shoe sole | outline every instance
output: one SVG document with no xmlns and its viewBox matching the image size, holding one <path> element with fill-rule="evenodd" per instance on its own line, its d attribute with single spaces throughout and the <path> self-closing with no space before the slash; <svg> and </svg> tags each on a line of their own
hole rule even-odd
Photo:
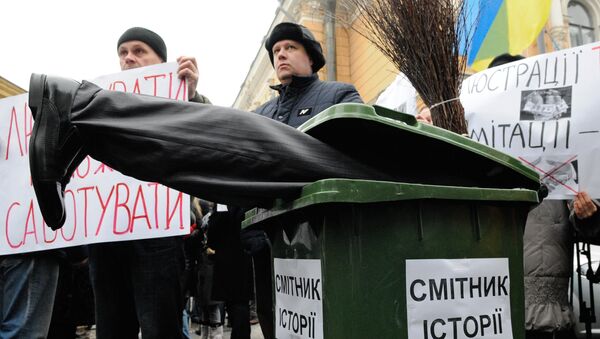
<svg viewBox="0 0 600 339">
<path fill-rule="evenodd" d="M 43 94 L 45 89 L 46 79 L 46 75 L 42 74 L 38 74 L 32 73 L 30 78 L 29 89 L 29 98 L 28 103 L 33 116 L 35 120 L 37 116 L 37 110 L 41 109 L 43 100 Z"/>
</svg>

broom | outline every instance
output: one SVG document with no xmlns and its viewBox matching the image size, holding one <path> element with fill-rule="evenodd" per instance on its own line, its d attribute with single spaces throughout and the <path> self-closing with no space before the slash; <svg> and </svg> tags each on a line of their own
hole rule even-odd
<svg viewBox="0 0 600 339">
<path fill-rule="evenodd" d="M 370 41 L 407 77 L 431 111 L 433 124 L 460 134 L 468 133 L 463 108 L 458 98 L 466 64 L 466 58 L 461 54 L 469 48 L 471 28 L 467 24 L 468 6 L 462 0 L 344 0 L 356 7 L 359 13 L 359 21 L 363 27 L 353 27 L 357 32 Z"/>
</svg>

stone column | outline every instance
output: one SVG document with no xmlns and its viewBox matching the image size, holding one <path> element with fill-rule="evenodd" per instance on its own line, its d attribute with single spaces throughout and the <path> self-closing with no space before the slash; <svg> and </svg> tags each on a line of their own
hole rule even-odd
<svg viewBox="0 0 600 339">
<path fill-rule="evenodd" d="M 567 6 L 568 0 L 552 0 L 550 16 L 550 36 L 559 49 L 564 49 L 570 47 L 570 41 L 568 21 L 568 17 Z"/>
</svg>

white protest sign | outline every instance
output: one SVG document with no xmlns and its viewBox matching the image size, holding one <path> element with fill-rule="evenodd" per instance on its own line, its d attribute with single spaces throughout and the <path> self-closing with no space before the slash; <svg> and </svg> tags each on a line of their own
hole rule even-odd
<svg viewBox="0 0 600 339">
<path fill-rule="evenodd" d="M 274 273 L 276 325 L 276 337 L 280 339 L 296 339 L 300 338 L 323 339 L 323 311 L 322 302 L 323 298 L 322 289 L 321 261 L 316 259 L 284 259 L 274 258 Z"/>
<path fill-rule="evenodd" d="M 600 42 L 536 56 L 496 67 L 475 74 L 463 81 L 461 98 L 468 124 L 469 136 L 475 140 L 516 157 L 540 174 L 542 182 L 550 188 L 549 199 L 569 199 L 581 189 L 587 191 L 593 198 L 600 198 L 600 178 L 595 171 L 600 163 L 600 121 L 597 117 L 600 111 L 600 97 L 597 92 L 600 87 Z"/>
<path fill-rule="evenodd" d="M 141 68 L 137 68 L 113 74 L 102 76 L 91 81 L 101 87 L 106 89 L 123 92 L 150 95 L 179 100 L 187 101 L 188 95 L 186 82 L 180 80 L 177 76 L 177 63 L 173 62 L 154 65 Z"/>
<path fill-rule="evenodd" d="M 408 338 L 417 339 L 444 338 L 448 339 L 489 338 L 499 339 L 504 338 L 512 338 L 510 299 L 510 281 L 507 258 L 490 258 L 488 259 L 436 259 L 406 260 L 406 285 Z"/>
<path fill-rule="evenodd" d="M 33 123 L 31 112 L 27 104 L 28 93 L 0 100 L 0 186 L 2 190 L 0 197 L 0 255 L 37 251 L 93 243 L 139 239 L 180 235 L 189 233 L 190 216 L 189 197 L 179 192 L 158 184 L 142 182 L 123 175 L 88 157 L 82 163 L 75 172 L 65 192 L 67 218 L 63 228 L 53 232 L 43 221 L 31 183 L 28 158 L 28 145 Z M 186 84 L 177 78 L 177 63 L 168 63 L 131 70 L 99 78 L 92 81 L 103 87 L 123 91 L 181 99 L 187 99 Z"/>
<path fill-rule="evenodd" d="M 418 115 L 417 104 L 417 94 L 416 90 L 404 74 L 400 73 L 396 78 L 377 98 L 376 105 L 382 106 L 390 109 L 413 115 Z"/>
</svg>

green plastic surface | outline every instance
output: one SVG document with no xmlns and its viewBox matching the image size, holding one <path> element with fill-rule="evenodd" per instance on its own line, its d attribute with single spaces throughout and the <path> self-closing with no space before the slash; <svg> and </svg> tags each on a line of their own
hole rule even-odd
<svg viewBox="0 0 600 339">
<path fill-rule="evenodd" d="M 313 205 L 332 203 L 374 203 L 406 200 L 429 199 L 458 200 L 487 201 L 514 201 L 530 203 L 538 203 L 538 196 L 536 192 L 525 189 L 497 189 L 462 187 L 441 186 L 431 185 L 359 180 L 338 179 L 326 179 L 315 182 L 304 187 L 299 197 L 292 201 L 277 200 L 272 208 L 267 210 L 255 209 L 248 212 L 242 225 L 245 227 L 287 212 L 301 209 Z"/>
<path fill-rule="evenodd" d="M 269 210 L 255 210 L 247 212 L 243 227 L 265 229 L 272 244 L 272 257 L 286 259 L 316 259 L 320 262 L 322 281 L 323 337 L 328 339 L 407 338 L 406 259 L 423 259 L 508 258 L 510 280 L 510 313 L 512 332 L 503 335 L 518 339 L 524 339 L 524 302 L 522 236 L 527 214 L 531 205 L 538 201 L 539 180 L 537 173 L 521 164 L 517 159 L 454 133 L 429 125 L 420 123 L 412 116 L 380 107 L 357 104 L 341 104 L 332 107 L 306 122 L 299 129 L 365 163 L 393 175 L 397 182 L 338 179 L 321 180 L 305 186 L 295 200 L 276 200 Z"/>
<path fill-rule="evenodd" d="M 458 134 L 431 125 L 418 122 L 414 116 L 394 111 L 383 107 L 352 103 L 334 105 L 317 115 L 298 128 L 300 130 L 319 139 L 376 168 L 384 170 L 388 168 L 393 173 L 401 175 L 403 171 L 408 172 L 403 180 L 397 181 L 436 184 L 450 184 L 456 186 L 467 186 L 463 179 L 474 179 L 480 187 L 489 183 L 488 187 L 507 188 L 519 187 L 538 190 L 539 186 L 539 177 L 536 171 L 524 165 L 516 158 Z M 447 177 L 441 180 L 443 174 Z"/>
</svg>

